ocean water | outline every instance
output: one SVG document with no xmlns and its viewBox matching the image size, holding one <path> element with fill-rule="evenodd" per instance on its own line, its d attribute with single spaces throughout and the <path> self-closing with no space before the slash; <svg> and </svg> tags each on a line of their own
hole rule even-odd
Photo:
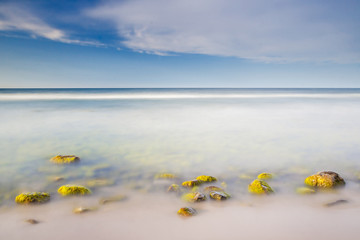
<svg viewBox="0 0 360 240">
<path fill-rule="evenodd" d="M 314 239 L 320 236 L 329 239 L 354 239 L 358 235 L 357 224 L 360 206 L 360 89 L 0 89 L 0 239 L 46 238 L 59 239 L 80 237 L 90 239 L 184 239 L 222 239 Z M 169 185 L 191 179 L 203 174 L 217 177 L 219 181 L 214 185 L 225 186 L 232 198 L 223 202 L 208 201 L 190 204 L 182 201 L 179 195 L 165 192 Z M 322 170 L 331 170 L 340 174 L 347 182 L 346 187 L 329 192 L 319 192 L 310 196 L 296 195 L 295 188 L 302 187 L 306 177 Z M 93 179 L 109 180 L 110 185 L 90 187 L 93 192 L 92 196 L 63 198 L 56 191 L 61 185 L 73 183 L 86 185 Z M 276 193 L 270 196 L 251 196 L 246 187 L 262 172 L 274 173 L 274 179 L 267 181 Z M 31 191 L 46 191 L 51 193 L 51 202 L 36 206 L 19 206 L 13 202 L 17 194 Z M 78 155 L 81 159 L 78 164 L 62 166 L 51 163 L 49 158 L 58 155 Z M 176 213 L 179 207 L 192 206 L 198 210 L 198 215 L 188 219 L 180 218 Z M 127 200 L 104 205 L 99 205 L 99 198 L 124 194 Z M 177 179 L 161 180 L 153 178 L 158 173 L 172 173 L 178 175 Z M 340 199 L 347 199 L 348 203 L 327 209 L 323 204 Z M 81 214 L 75 214 L 71 211 L 77 207 L 91 207 L 97 210 Z M 24 221 L 31 217 L 41 222 L 33 226 Z M 61 177 L 65 179 L 54 183 L 54 177 Z"/>
</svg>

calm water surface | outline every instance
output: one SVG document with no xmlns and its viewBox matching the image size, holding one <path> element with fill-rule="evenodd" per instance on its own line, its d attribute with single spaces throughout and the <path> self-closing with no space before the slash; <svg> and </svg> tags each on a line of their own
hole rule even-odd
<svg viewBox="0 0 360 240">
<path fill-rule="evenodd" d="M 44 239 L 84 238 L 97 239 L 106 235 L 108 239 L 182 239 L 187 235 L 192 239 L 241 239 L 314 239 L 320 236 L 330 239 L 353 239 L 358 234 L 357 225 L 360 208 L 360 89 L 11 89 L 0 89 L 0 239 L 21 239 L 25 237 Z M 218 185 L 224 182 L 232 198 L 228 201 L 220 203 L 209 200 L 203 203 L 191 204 L 182 202 L 179 196 L 167 193 L 166 189 L 170 184 L 192 179 L 201 174 L 216 176 L 219 180 Z M 347 182 L 346 187 L 335 191 L 306 196 L 296 195 L 295 189 L 303 185 L 304 178 L 321 170 L 332 170 L 338 172 Z M 89 197 L 64 198 L 57 195 L 58 186 L 70 183 L 85 184 L 94 179 L 109 179 L 112 185 L 92 188 L 94 194 Z M 260 172 L 272 172 L 276 177 L 268 182 L 276 192 L 273 196 L 253 197 L 247 191 L 247 186 Z M 36 206 L 17 206 L 14 202 L 15 195 L 30 191 L 49 191 L 53 196 L 48 204 Z M 75 154 L 81 158 L 80 164 L 64 166 L 55 165 L 48 161 L 53 155 Z M 189 205 L 195 207 L 199 213 L 196 217 L 184 220 L 176 215 L 178 208 Z M 98 202 L 100 198 L 124 193 L 127 197 L 126 201 L 100 206 Z M 78 215 L 72 214 L 72 209 L 79 206 L 96 207 L 96 211 Z M 155 180 L 154 175 L 162 172 L 170 172 L 179 176 L 174 180 Z M 345 198 L 349 203 L 333 208 L 325 208 L 322 204 Z M 23 221 L 29 218 L 39 219 L 40 224 L 31 225 Z M 64 177 L 63 181 L 53 182 L 54 177 Z"/>
</svg>

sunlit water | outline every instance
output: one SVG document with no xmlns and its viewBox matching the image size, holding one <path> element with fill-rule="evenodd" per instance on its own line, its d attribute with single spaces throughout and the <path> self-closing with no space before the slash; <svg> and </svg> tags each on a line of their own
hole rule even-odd
<svg viewBox="0 0 360 240">
<path fill-rule="evenodd" d="M 360 211 L 360 89 L 112 89 L 74 89 L 70 90 L 0 90 L 0 239 L 62 239 L 66 238 L 103 239 L 276 239 L 314 239 L 320 237 L 331 239 L 355 239 L 358 234 L 357 224 Z M 231 199 L 221 203 L 212 201 L 191 204 L 183 202 L 178 195 L 165 192 L 169 185 L 191 179 L 203 174 L 215 176 L 219 179 L 218 186 L 223 182 L 227 183 L 226 191 L 232 195 Z M 303 186 L 304 178 L 321 170 L 331 170 L 339 173 L 347 182 L 346 187 L 332 192 L 319 192 L 311 196 L 300 196 L 295 193 L 295 188 Z M 72 183 L 85 185 L 91 179 L 110 179 L 113 185 L 93 188 L 93 196 L 64 198 L 57 194 L 57 190 L 61 185 Z M 247 191 L 247 186 L 260 172 L 272 172 L 276 177 L 268 182 L 276 193 L 271 196 L 251 196 Z M 52 194 L 50 203 L 37 206 L 18 206 L 13 202 L 17 194 L 30 191 L 46 191 Z M 58 154 L 74 154 L 81 158 L 80 163 L 66 166 L 55 165 L 48 160 Z M 198 215 L 189 219 L 183 219 L 175 213 L 182 206 L 192 206 L 198 210 Z M 99 206 L 99 198 L 121 194 L 128 196 L 124 201 Z M 163 172 L 175 173 L 179 178 L 173 180 L 155 180 L 154 175 Z M 96 208 L 98 210 L 78 215 L 71 211 L 79 206 Z M 323 204 L 345 198 L 349 203 L 326 209 Z M 31 217 L 41 222 L 34 226 L 24 221 Z M 64 177 L 63 181 L 53 182 L 54 177 Z"/>
</svg>

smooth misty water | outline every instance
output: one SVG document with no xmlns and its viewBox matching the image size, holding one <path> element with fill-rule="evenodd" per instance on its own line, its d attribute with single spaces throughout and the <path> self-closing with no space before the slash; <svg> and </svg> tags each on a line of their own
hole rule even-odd
<svg viewBox="0 0 360 240">
<path fill-rule="evenodd" d="M 360 89 L 80 89 L 36 90 L 0 90 L 0 223 L 0 239 L 19 239 L 24 237 L 57 239 L 83 237 L 94 240 L 107 234 L 107 239 L 180 239 L 189 234 L 191 239 L 200 238 L 258 239 L 262 238 L 275 239 L 313 239 L 317 236 L 332 238 L 353 239 L 357 232 L 356 222 L 359 213 L 360 181 Z M 182 202 L 178 196 L 166 193 L 165 188 L 172 183 L 191 179 L 202 174 L 214 175 L 227 184 L 227 191 L 232 195 L 232 199 L 223 203 L 209 201 L 191 205 L 199 210 L 198 216 L 185 220 L 176 216 L 176 210 L 189 204 Z M 312 196 L 299 196 L 295 194 L 295 188 L 303 185 L 304 177 L 322 170 L 334 170 L 346 179 L 347 184 L 344 189 Z M 106 178 L 113 181 L 115 185 L 95 188 L 93 196 L 80 198 L 61 198 L 56 192 L 59 186 L 69 183 L 85 184 L 89 179 Z M 269 182 L 276 192 L 274 196 L 254 197 L 247 193 L 247 185 L 262 171 L 274 173 L 277 177 Z M 25 191 L 47 191 L 53 194 L 51 202 L 40 206 L 16 206 L 13 201 L 16 195 Z M 99 198 L 123 193 L 128 196 L 126 201 L 102 206 L 96 211 L 80 215 L 72 214 L 72 208 L 80 206 L 98 206 Z M 81 157 L 81 162 L 75 165 L 59 166 L 50 163 L 48 159 L 57 154 L 74 154 Z M 179 179 L 172 181 L 154 180 L 154 175 L 160 172 L 170 172 L 178 175 Z M 324 208 L 323 203 L 346 198 L 350 203 L 332 209 Z M 23 221 L 34 217 L 42 222 L 34 227 Z M 54 183 L 52 179 L 57 176 L 65 177 L 64 181 Z"/>
</svg>

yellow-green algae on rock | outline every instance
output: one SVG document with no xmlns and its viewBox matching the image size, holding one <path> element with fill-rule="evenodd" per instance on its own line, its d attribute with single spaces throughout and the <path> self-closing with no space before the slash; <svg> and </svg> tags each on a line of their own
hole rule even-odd
<svg viewBox="0 0 360 240">
<path fill-rule="evenodd" d="M 204 188 L 204 192 L 218 191 L 222 192 L 225 190 L 221 188 L 216 186 L 208 186 Z"/>
<path fill-rule="evenodd" d="M 316 192 L 314 189 L 307 187 L 300 187 L 296 189 L 296 193 L 297 193 L 301 195 L 305 195 L 317 193 Z"/>
<path fill-rule="evenodd" d="M 196 179 L 202 182 L 210 182 L 217 181 L 217 180 L 216 178 L 211 176 L 201 175 L 202 176 L 198 176 Z"/>
<path fill-rule="evenodd" d="M 19 204 L 29 204 L 40 203 L 44 203 L 50 200 L 50 194 L 45 192 L 30 192 L 26 193 L 23 193 L 19 195 L 15 198 L 15 202 Z"/>
<path fill-rule="evenodd" d="M 248 190 L 250 193 L 257 194 L 266 194 L 273 193 L 273 191 L 271 187 L 266 182 L 262 180 L 256 179 L 248 186 Z"/>
<path fill-rule="evenodd" d="M 260 174 L 256 177 L 259 179 L 272 179 L 273 177 L 273 175 L 269 173 L 267 173 L 265 172 Z"/>
<path fill-rule="evenodd" d="M 58 193 L 64 196 L 71 195 L 87 195 L 92 193 L 91 190 L 83 186 L 79 185 L 63 185 L 65 186 L 61 186 L 58 190 Z"/>
<path fill-rule="evenodd" d="M 186 181 L 182 183 L 182 186 L 187 187 L 192 187 L 200 185 L 202 182 L 203 181 L 195 180 L 189 180 L 191 181 Z"/>
<path fill-rule="evenodd" d="M 167 190 L 169 192 L 179 192 L 180 190 L 180 189 L 179 185 L 175 184 L 171 184 Z"/>
<path fill-rule="evenodd" d="M 183 201 L 190 202 L 199 202 L 204 201 L 206 200 L 206 196 L 203 194 L 199 192 L 191 192 L 193 193 L 188 193 L 183 195 L 182 198 Z"/>
<path fill-rule="evenodd" d="M 76 162 L 80 160 L 80 158 L 76 156 L 72 155 L 68 155 L 62 156 L 63 155 L 58 155 L 50 159 L 50 161 L 58 164 L 67 164 Z"/>
<path fill-rule="evenodd" d="M 197 212 L 194 208 L 190 207 L 183 207 L 185 208 L 180 208 L 177 213 L 178 215 L 187 217 L 196 215 L 197 213 Z"/>
<path fill-rule="evenodd" d="M 318 172 L 317 174 L 310 176 L 305 179 L 305 184 L 310 186 L 324 188 L 331 188 L 339 186 L 345 185 L 345 183 L 344 179 L 340 177 L 337 173 L 330 171 L 325 171 L 321 172 Z"/>
<path fill-rule="evenodd" d="M 220 201 L 222 200 L 226 200 L 230 198 L 230 195 L 228 193 L 219 191 L 211 191 L 209 194 L 212 199 Z"/>
<path fill-rule="evenodd" d="M 176 178 L 176 175 L 175 174 L 167 173 L 160 173 L 155 175 L 155 179 L 172 179 Z"/>
</svg>

